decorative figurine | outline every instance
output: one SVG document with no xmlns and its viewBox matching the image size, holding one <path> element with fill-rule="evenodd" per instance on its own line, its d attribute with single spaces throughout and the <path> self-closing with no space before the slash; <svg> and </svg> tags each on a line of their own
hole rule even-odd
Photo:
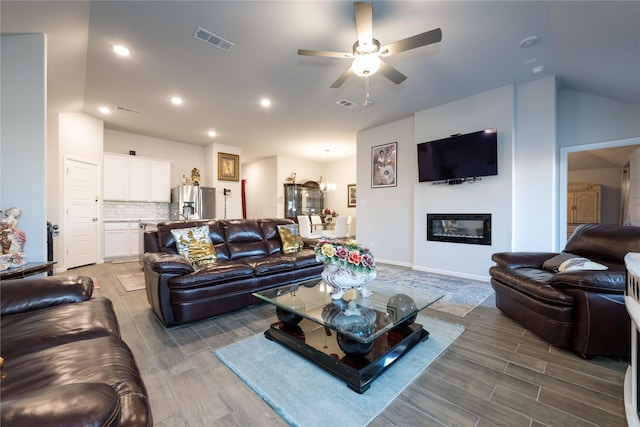
<svg viewBox="0 0 640 427">
<path fill-rule="evenodd" d="M 0 250 L 4 261 L 12 267 L 17 267 L 26 264 L 24 257 L 24 246 L 26 242 L 26 234 L 21 230 L 17 229 L 18 219 L 21 215 L 22 211 L 19 207 L 12 207 L 5 211 L 5 218 L 0 219 Z"/>
<path fill-rule="evenodd" d="M 193 168 L 191 172 L 191 176 L 192 182 L 194 186 L 199 186 L 200 180 L 200 172 L 197 168 Z"/>
</svg>

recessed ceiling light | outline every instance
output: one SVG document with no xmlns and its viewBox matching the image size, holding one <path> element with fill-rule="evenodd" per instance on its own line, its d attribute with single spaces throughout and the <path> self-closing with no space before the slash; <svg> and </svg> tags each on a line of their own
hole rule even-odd
<svg viewBox="0 0 640 427">
<path fill-rule="evenodd" d="M 180 97 L 177 96 L 175 96 L 170 98 L 171 102 L 176 105 L 180 105 L 184 102 L 183 101 Z"/>
<path fill-rule="evenodd" d="M 120 56 L 128 56 L 130 53 L 129 49 L 122 45 L 113 45 L 112 47 L 115 53 Z"/>
<path fill-rule="evenodd" d="M 212 138 L 216 136 L 218 134 L 215 131 L 211 130 L 207 132 L 208 136 Z"/>
<path fill-rule="evenodd" d="M 268 99 L 266 98 L 262 98 L 260 102 L 261 105 L 266 108 L 270 106 L 271 105 L 271 101 Z"/>
<path fill-rule="evenodd" d="M 537 45 L 541 41 L 540 37 L 536 35 L 537 36 L 530 36 L 525 38 L 521 40 L 519 44 L 521 48 L 528 48 Z"/>
<path fill-rule="evenodd" d="M 99 106 L 99 111 L 104 114 L 108 114 L 112 112 L 111 111 L 108 107 L 102 106 L 100 108 Z"/>
</svg>

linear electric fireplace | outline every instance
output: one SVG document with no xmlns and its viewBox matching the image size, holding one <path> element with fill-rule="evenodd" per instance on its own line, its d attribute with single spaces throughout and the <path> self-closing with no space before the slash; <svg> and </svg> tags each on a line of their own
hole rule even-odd
<svg viewBox="0 0 640 427">
<path fill-rule="evenodd" d="M 427 214 L 427 241 L 434 241 L 486 245 L 491 245 L 491 214 Z"/>
</svg>

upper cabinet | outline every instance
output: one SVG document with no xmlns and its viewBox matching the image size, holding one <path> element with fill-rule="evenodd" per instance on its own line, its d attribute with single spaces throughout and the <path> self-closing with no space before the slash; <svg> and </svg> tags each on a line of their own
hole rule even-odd
<svg viewBox="0 0 640 427">
<path fill-rule="evenodd" d="M 170 162 L 162 160 L 107 153 L 104 153 L 104 200 L 121 201 L 170 202 Z"/>
</svg>

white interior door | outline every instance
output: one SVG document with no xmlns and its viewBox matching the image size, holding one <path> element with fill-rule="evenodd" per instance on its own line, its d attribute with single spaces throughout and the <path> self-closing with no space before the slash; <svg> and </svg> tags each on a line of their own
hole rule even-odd
<svg viewBox="0 0 640 427">
<path fill-rule="evenodd" d="M 637 149 L 632 153 L 630 163 L 630 177 L 629 200 L 631 225 L 636 226 L 640 226 L 640 149 Z"/>
<path fill-rule="evenodd" d="M 65 159 L 64 190 L 64 227 L 61 231 L 64 237 L 64 264 L 67 269 L 79 266 L 97 263 L 98 227 L 98 181 L 97 164 L 69 159 Z"/>
</svg>

